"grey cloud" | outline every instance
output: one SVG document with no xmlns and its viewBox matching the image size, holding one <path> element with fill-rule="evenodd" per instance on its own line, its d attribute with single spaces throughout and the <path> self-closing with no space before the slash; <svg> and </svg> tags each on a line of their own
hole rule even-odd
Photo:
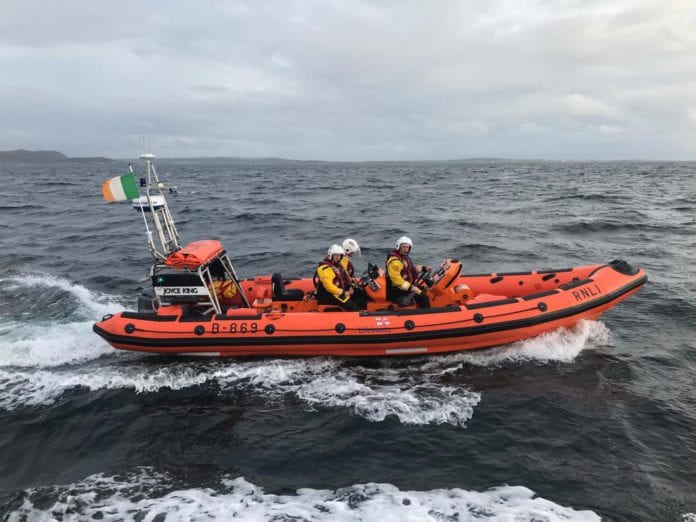
<svg viewBox="0 0 696 522">
<path fill-rule="evenodd" d="M 56 148 L 70 154 L 134 155 L 137 134 L 158 135 L 158 152 L 163 155 L 266 155 L 313 159 L 440 159 L 482 155 L 563 158 L 690 158 L 696 146 L 696 38 L 691 31 L 696 11 L 690 2 L 642 1 L 468 1 L 439 3 L 335 1 L 213 2 L 100 3 L 81 1 L 59 4 L 31 2 L 0 4 L 0 119 L 3 123 L 0 148 Z"/>
</svg>

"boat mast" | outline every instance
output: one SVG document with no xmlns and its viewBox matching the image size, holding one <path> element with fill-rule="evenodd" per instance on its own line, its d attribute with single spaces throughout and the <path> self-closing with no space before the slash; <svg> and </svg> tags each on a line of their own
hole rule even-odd
<svg viewBox="0 0 696 522">
<path fill-rule="evenodd" d="M 132 202 L 134 207 L 142 213 L 147 235 L 148 245 L 150 253 L 156 262 L 150 269 L 150 278 L 154 275 L 159 263 L 164 263 L 171 254 L 181 249 L 179 242 L 179 236 L 164 193 L 165 189 L 171 192 L 177 187 L 170 186 L 160 181 L 154 163 L 155 155 L 150 152 L 144 152 L 139 156 L 146 162 L 146 177 L 141 180 L 141 186 L 145 186 L 145 194 Z M 204 283 L 212 308 L 217 314 L 222 313 L 222 308 L 216 294 L 210 291 L 214 284 L 209 265 L 198 269 L 198 275 Z M 223 267 L 235 283 L 244 304 L 247 308 L 251 307 L 249 300 L 244 291 L 233 265 L 226 252 L 219 257 Z M 129 165 L 130 172 L 133 173 L 133 167 Z M 148 139 L 151 148 L 152 138 Z M 145 145 L 143 139 L 140 146 Z"/>
<path fill-rule="evenodd" d="M 150 213 L 159 241 L 159 250 L 153 239 L 152 231 L 148 230 L 148 238 L 150 251 L 153 257 L 163 261 L 169 254 L 180 249 L 178 233 L 162 189 L 167 188 L 164 183 L 160 182 L 153 162 L 154 154 L 149 153 L 145 153 L 140 156 L 146 163 L 146 198 Z"/>
<path fill-rule="evenodd" d="M 148 152 L 140 154 L 140 158 L 146 161 L 146 176 L 140 185 L 145 187 L 145 195 L 133 201 L 133 206 L 142 213 L 147 235 L 149 252 L 156 261 L 163 261 L 172 253 L 180 249 L 178 232 L 168 206 L 163 190 L 171 188 L 159 180 L 154 163 L 155 155 Z M 132 165 L 128 168 L 133 172 Z"/>
</svg>

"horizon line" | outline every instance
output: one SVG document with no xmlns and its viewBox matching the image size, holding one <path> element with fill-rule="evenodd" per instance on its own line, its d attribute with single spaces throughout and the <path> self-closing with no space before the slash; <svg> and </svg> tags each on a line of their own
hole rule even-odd
<svg viewBox="0 0 696 522">
<path fill-rule="evenodd" d="M 397 163 L 460 162 L 485 161 L 530 162 L 692 162 L 696 159 L 664 159 L 642 158 L 551 158 L 535 157 L 527 158 L 517 157 L 477 156 L 440 159 L 361 159 L 357 160 L 333 159 L 299 159 L 276 156 L 241 156 L 219 155 L 181 156 L 161 156 L 154 154 L 155 158 L 161 160 L 213 160 L 276 161 L 299 162 L 336 163 Z M 59 151 L 52 149 L 33 150 L 20 148 L 12 150 L 1 150 L 0 154 L 21 152 L 32 153 L 57 153 L 69 160 L 74 159 L 102 159 L 116 161 L 125 161 L 138 160 L 141 156 L 121 157 L 113 157 L 98 155 L 88 155 L 69 156 Z"/>
</svg>

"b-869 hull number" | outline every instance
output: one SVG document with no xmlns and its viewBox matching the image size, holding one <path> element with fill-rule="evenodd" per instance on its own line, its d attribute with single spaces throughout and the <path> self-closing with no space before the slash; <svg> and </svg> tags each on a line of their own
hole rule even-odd
<svg viewBox="0 0 696 522">
<path fill-rule="evenodd" d="M 235 322 L 226 323 L 222 324 L 214 322 L 211 327 L 211 333 L 215 334 L 222 333 L 256 333 L 258 330 L 258 324 L 255 322 L 249 322 L 251 323 L 243 322 L 239 323 Z"/>
</svg>

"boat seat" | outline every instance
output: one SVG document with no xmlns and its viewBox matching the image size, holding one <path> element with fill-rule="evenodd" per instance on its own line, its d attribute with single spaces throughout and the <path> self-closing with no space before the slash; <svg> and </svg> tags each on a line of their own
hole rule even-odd
<svg viewBox="0 0 696 522">
<path fill-rule="evenodd" d="M 304 297 L 304 292 L 299 289 L 285 289 L 282 276 L 280 273 L 274 273 L 271 278 L 273 293 L 273 300 L 280 301 L 301 301 Z"/>
<path fill-rule="evenodd" d="M 211 321 L 212 316 L 204 314 L 199 308 L 192 306 L 183 306 L 182 309 L 182 313 L 179 319 L 180 322 L 194 322 Z"/>
<path fill-rule="evenodd" d="M 258 310 L 260 309 L 263 310 L 270 308 L 272 305 L 272 300 L 268 298 L 257 298 L 251 303 L 251 307 Z"/>
</svg>

